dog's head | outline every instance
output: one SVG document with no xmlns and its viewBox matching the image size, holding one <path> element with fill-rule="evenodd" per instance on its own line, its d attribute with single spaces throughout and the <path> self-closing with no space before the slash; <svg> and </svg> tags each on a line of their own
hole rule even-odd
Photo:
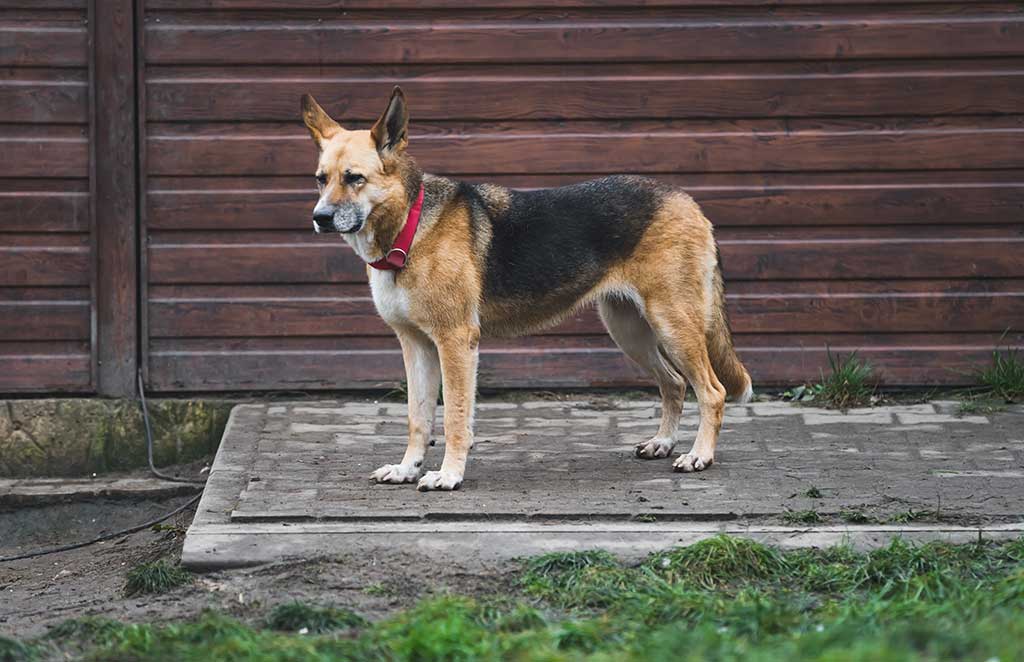
<svg viewBox="0 0 1024 662">
<path fill-rule="evenodd" d="M 342 232 L 348 239 L 357 234 L 366 236 L 371 241 L 392 228 L 379 226 L 395 223 L 395 214 L 389 212 L 406 207 L 409 196 L 409 173 L 414 167 L 405 152 L 407 146 L 408 112 L 404 94 L 395 86 L 386 109 L 370 130 L 349 131 L 343 128 L 320 107 L 313 97 L 307 94 L 302 97 L 302 111 L 303 119 L 319 149 L 319 159 L 315 175 L 320 196 L 313 212 L 313 225 L 316 232 Z"/>
</svg>

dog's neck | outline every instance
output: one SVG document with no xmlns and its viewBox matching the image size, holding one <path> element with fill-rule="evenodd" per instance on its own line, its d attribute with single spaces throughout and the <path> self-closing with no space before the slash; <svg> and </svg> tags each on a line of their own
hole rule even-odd
<svg viewBox="0 0 1024 662">
<path fill-rule="evenodd" d="M 398 169 L 405 194 L 394 201 L 388 201 L 377 206 L 366 224 L 374 228 L 374 235 L 371 241 L 377 256 L 371 262 L 388 254 L 405 224 L 411 207 L 415 204 L 425 176 L 411 157 L 402 157 L 389 166 Z M 362 256 L 365 260 L 368 256 Z"/>
</svg>

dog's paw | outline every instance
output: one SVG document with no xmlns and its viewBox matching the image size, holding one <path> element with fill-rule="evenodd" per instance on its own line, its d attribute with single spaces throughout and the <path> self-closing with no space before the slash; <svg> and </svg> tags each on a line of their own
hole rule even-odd
<svg viewBox="0 0 1024 662">
<path fill-rule="evenodd" d="M 634 453 L 636 457 L 644 459 L 655 459 L 668 457 L 674 447 L 675 443 L 671 438 L 663 437 L 655 437 L 647 441 L 636 444 L 634 449 Z"/>
<path fill-rule="evenodd" d="M 419 481 L 417 487 L 418 491 L 445 490 L 456 490 L 461 487 L 463 479 L 462 475 L 449 472 L 439 471 L 429 471 Z"/>
<path fill-rule="evenodd" d="M 705 456 L 690 452 L 677 458 L 673 464 L 673 471 L 686 473 L 705 470 L 713 464 L 713 456 Z"/>
<path fill-rule="evenodd" d="M 419 466 L 410 464 L 391 464 L 380 467 L 368 477 L 376 483 L 386 483 L 397 484 L 414 482 L 421 476 L 421 469 Z"/>
</svg>

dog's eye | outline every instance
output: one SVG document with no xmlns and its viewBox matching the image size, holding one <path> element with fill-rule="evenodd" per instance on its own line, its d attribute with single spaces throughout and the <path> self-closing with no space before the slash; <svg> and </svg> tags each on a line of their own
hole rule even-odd
<svg viewBox="0 0 1024 662">
<path fill-rule="evenodd" d="M 359 174 L 351 173 L 346 173 L 344 177 L 345 183 L 349 185 L 357 185 L 362 183 L 366 181 L 365 177 Z"/>
<path fill-rule="evenodd" d="M 316 180 L 319 185 L 322 186 L 326 185 L 327 181 L 327 175 L 323 173 L 316 174 Z"/>
</svg>

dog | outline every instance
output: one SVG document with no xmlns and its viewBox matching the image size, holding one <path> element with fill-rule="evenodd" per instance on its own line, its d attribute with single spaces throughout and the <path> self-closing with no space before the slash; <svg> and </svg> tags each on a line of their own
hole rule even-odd
<svg viewBox="0 0 1024 662">
<path fill-rule="evenodd" d="M 727 395 L 746 403 L 752 395 L 751 378 L 734 351 L 726 312 L 721 262 L 711 224 L 689 194 L 651 179 L 635 176 L 614 176 L 556 188 L 521 191 L 488 184 L 473 184 L 424 173 L 407 153 L 409 112 L 404 92 L 395 86 L 385 110 L 370 130 L 345 130 L 309 94 L 302 97 L 302 118 L 320 152 L 315 175 L 320 196 L 313 211 L 314 231 L 339 233 L 365 263 L 376 310 L 398 336 L 407 373 L 409 442 L 401 463 L 381 466 L 369 478 L 378 483 L 417 482 L 419 491 L 459 489 L 463 482 L 473 434 L 479 339 L 525 335 L 555 324 L 586 304 L 595 302 L 607 331 L 625 354 L 651 374 L 659 387 L 662 404 L 660 427 L 654 437 L 635 446 L 639 458 L 663 458 L 671 454 L 688 381 L 697 395 L 700 419 L 694 446 L 672 463 L 677 472 L 703 471 L 712 465 Z M 445 450 L 440 470 L 422 473 L 442 384 Z"/>
</svg>

